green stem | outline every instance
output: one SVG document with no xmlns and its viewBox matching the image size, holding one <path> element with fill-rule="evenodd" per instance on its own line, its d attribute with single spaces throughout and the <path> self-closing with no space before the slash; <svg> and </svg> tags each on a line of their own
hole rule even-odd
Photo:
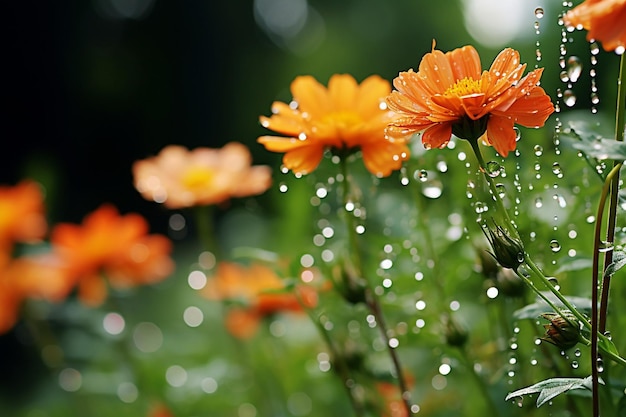
<svg viewBox="0 0 626 417">
<path fill-rule="evenodd" d="M 618 81 L 618 88 L 616 110 L 615 141 L 624 141 L 626 97 L 626 57 L 623 53 L 620 60 L 620 69 Z M 618 201 L 620 176 L 618 171 L 614 176 L 611 185 L 611 193 L 608 222 L 606 234 L 606 243 L 613 243 L 615 230 Z M 599 331 L 603 334 L 606 330 L 606 323 L 610 283 L 611 276 L 603 277 L 600 301 L 599 324 Z M 609 251 L 605 253 L 604 264 L 604 270 L 612 263 L 613 257 L 613 251 Z M 622 165 L 615 160 L 614 167 Z"/>
<path fill-rule="evenodd" d="M 497 205 L 497 209 L 504 218 L 509 224 L 516 238 L 520 239 L 520 237 L 515 224 L 510 218 L 502 200 L 499 195 L 494 179 L 489 175 L 477 140 L 468 140 L 478 161 L 479 167 L 485 178 L 489 186 L 493 198 Z"/>
<path fill-rule="evenodd" d="M 201 244 L 203 249 L 211 253 L 219 260 L 221 256 L 216 237 L 213 218 L 214 214 L 213 206 L 209 205 L 204 206 L 198 206 L 193 208 L 195 214 L 197 237 Z"/>
<path fill-rule="evenodd" d="M 379 299 L 375 293 L 370 287 L 369 280 L 366 279 L 365 300 L 367 306 L 376 321 L 394 368 L 396 374 L 398 386 L 400 390 L 403 404 L 405 408 L 407 416 L 412 416 L 411 405 L 409 401 L 409 392 L 405 377 L 395 348 L 391 347 L 388 330 Z M 363 271 L 357 237 L 355 231 L 354 216 L 345 209 L 349 201 L 350 191 L 350 179 L 347 167 L 347 161 L 345 157 L 342 157 L 340 162 L 343 179 L 343 205 L 348 235 L 350 252 L 353 256 L 352 260 L 358 277 L 363 277 Z"/>
<path fill-rule="evenodd" d="M 603 186 L 598 207 L 594 232 L 593 264 L 592 267 L 592 287 L 591 291 L 592 295 L 591 332 L 591 359 L 592 381 L 592 408 L 594 417 L 599 416 L 599 373 L 597 363 L 599 359 L 598 350 L 598 338 L 592 336 L 597 334 L 599 330 L 598 311 L 598 284 L 599 272 L 600 236 L 601 232 L 603 215 L 607 197 L 609 190 L 614 188 L 613 179 L 619 179 L 619 171 L 622 164 L 618 162 L 608 174 Z M 603 287 L 608 289 L 607 277 L 603 277 L 602 283 Z M 609 217 L 609 223 L 613 223 L 613 227 L 608 227 L 614 229 L 614 222 Z M 611 233 L 607 229 L 607 235 Z M 609 265 L 605 264 L 605 268 Z"/>
</svg>

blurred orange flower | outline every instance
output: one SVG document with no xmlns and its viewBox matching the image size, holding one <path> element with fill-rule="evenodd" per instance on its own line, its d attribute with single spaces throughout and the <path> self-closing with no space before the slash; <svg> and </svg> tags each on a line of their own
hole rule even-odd
<svg viewBox="0 0 626 417">
<path fill-rule="evenodd" d="M 25 180 L 14 186 L 0 186 L 0 250 L 10 252 L 14 242 L 22 242 L 29 243 L 37 241 L 43 238 L 46 232 L 47 226 L 45 215 L 44 200 L 41 188 L 36 182 L 29 180 Z"/>
<path fill-rule="evenodd" d="M 248 267 L 232 262 L 222 262 L 218 265 L 216 275 L 209 281 L 203 291 L 203 295 L 210 299 L 229 301 L 236 305 L 229 310 L 226 319 L 226 328 L 230 333 L 239 338 L 248 338 L 253 336 L 256 331 L 261 319 L 266 316 L 280 311 L 301 312 L 304 307 L 314 307 L 317 303 L 317 294 L 313 287 L 306 285 L 297 286 L 295 291 L 288 291 L 283 281 L 269 268 L 259 264 L 253 264 Z"/>
<path fill-rule="evenodd" d="M 12 328 L 18 320 L 22 303 L 28 298 L 41 298 L 51 301 L 59 301 L 66 297 L 71 290 L 73 284 L 62 265 L 52 257 L 47 255 L 42 255 L 12 259 L 8 257 L 0 258 L 0 334 L 4 333 Z"/>
<path fill-rule="evenodd" d="M 251 156 L 247 147 L 240 143 L 232 142 L 219 149 L 201 147 L 191 150 L 175 145 L 166 146 L 157 156 L 135 162 L 132 167 L 135 187 L 146 199 L 161 203 L 171 209 L 203 205 L 210 205 L 223 203 L 233 197 L 242 197 L 261 194 L 271 186 L 271 169 L 266 166 L 251 166 Z"/>
<path fill-rule="evenodd" d="M 477 51 L 471 46 L 465 46 L 446 53 L 435 49 L 433 44 L 433 50 L 422 58 L 417 73 L 412 70 L 400 73 L 393 83 L 396 88 L 387 99 L 390 108 L 404 117 L 389 124 L 387 132 L 391 138 L 401 138 L 420 132 L 425 149 L 445 147 L 453 134 L 462 139 L 476 140 L 482 137 L 483 141 L 493 146 L 500 155 L 505 156 L 516 147 L 515 124 L 530 127 L 542 127 L 554 109 L 549 96 L 538 85 L 543 69 L 536 69 L 522 78 L 526 65 L 520 63 L 519 52 L 508 47 L 499 53 L 488 71 L 481 72 L 481 63 Z"/>
<path fill-rule="evenodd" d="M 137 214 L 120 215 L 112 205 L 103 205 L 85 218 L 81 225 L 64 223 L 56 225 L 51 235 L 52 250 L 66 266 L 68 274 L 79 287 L 79 297 L 85 304 L 95 306 L 103 302 L 107 294 L 107 287 L 102 274 L 104 274 L 112 286 L 118 288 L 157 282 L 169 276 L 173 270 L 174 264 L 169 255 L 173 246 L 167 237 L 159 235 L 148 235 L 148 224 L 144 218 Z"/>
<path fill-rule="evenodd" d="M 563 19 L 564 23 L 568 26 L 587 30 L 587 41 L 596 40 L 600 41 L 606 51 L 615 51 L 621 54 L 626 46 L 626 0 L 586 0 L 566 13 Z"/>
<path fill-rule="evenodd" d="M 397 385 L 389 382 L 384 381 L 376 384 L 376 387 L 384 402 L 385 411 L 382 416 L 385 417 L 408 417 L 408 413 L 405 406 Z"/>
<path fill-rule="evenodd" d="M 325 150 L 350 151 L 360 148 L 366 168 L 373 174 L 379 176 L 388 176 L 394 170 L 400 169 L 403 161 L 409 158 L 409 150 L 404 139 L 393 140 L 385 137 L 384 130 L 388 123 L 395 119 L 395 115 L 387 109 L 384 99 L 389 93 L 391 89 L 390 83 L 378 76 L 369 76 L 359 86 L 352 76 L 345 74 L 336 74 L 331 77 L 327 88 L 310 76 L 299 76 L 290 84 L 294 102 L 290 104 L 279 102 L 272 103 L 272 117 L 260 116 L 260 121 L 263 126 L 288 137 L 270 136 L 263 136 L 257 139 L 268 151 L 285 153 L 283 163 L 285 167 L 297 173 L 306 174 L 315 170 L 323 157 Z"/>
</svg>

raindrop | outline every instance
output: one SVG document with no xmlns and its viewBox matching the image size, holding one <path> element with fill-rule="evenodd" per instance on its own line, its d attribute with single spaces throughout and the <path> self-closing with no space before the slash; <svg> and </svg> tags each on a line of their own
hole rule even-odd
<svg viewBox="0 0 626 417">
<path fill-rule="evenodd" d="M 494 161 L 488 161 L 486 165 L 486 171 L 489 176 L 493 178 L 500 176 L 500 175 L 502 171 L 502 167 L 498 162 Z"/>
<path fill-rule="evenodd" d="M 600 51 L 598 43 L 596 41 L 592 41 L 590 44 L 590 51 L 592 55 L 597 55 L 599 52 Z"/>
<path fill-rule="evenodd" d="M 559 286 L 557 278 L 553 277 L 547 277 L 548 282 L 556 289 L 560 289 L 560 284 Z"/>
<path fill-rule="evenodd" d="M 574 354 L 576 357 L 580 357 L 582 353 L 581 353 L 580 349 L 577 348 L 574 353 Z"/>
<path fill-rule="evenodd" d="M 558 162 L 554 162 L 552 166 L 552 172 L 560 178 L 563 176 L 562 170 L 560 165 Z"/>
<path fill-rule="evenodd" d="M 577 99 L 574 93 L 571 89 L 567 89 L 563 92 L 563 96 L 564 102 L 568 107 L 571 107 L 575 105 Z"/>
<path fill-rule="evenodd" d="M 599 252 L 603 252 L 601 253 L 612 251 L 614 248 L 614 246 L 612 242 L 601 241 L 599 248 Z"/>
<path fill-rule="evenodd" d="M 571 366 L 573 369 L 577 369 L 579 366 L 578 362 L 574 360 L 574 361 L 571 362 Z"/>
<path fill-rule="evenodd" d="M 567 61 L 567 74 L 569 78 L 570 82 L 574 83 L 577 82 L 582 72 L 582 64 L 579 58 L 575 56 L 570 56 Z"/>
<path fill-rule="evenodd" d="M 560 251 L 561 250 L 561 246 L 559 242 L 555 239 L 554 239 L 550 241 L 550 247 L 551 251 L 555 253 Z"/>
<path fill-rule="evenodd" d="M 288 185 L 285 183 L 280 183 L 279 186 L 279 191 L 283 193 L 287 192 L 288 190 Z"/>
<path fill-rule="evenodd" d="M 604 366 L 603 359 L 599 357 L 598 357 L 596 361 L 596 366 L 599 373 L 602 373 L 604 370 Z"/>
<path fill-rule="evenodd" d="M 540 19 L 544 17 L 544 9 L 541 7 L 537 7 L 534 12 L 537 19 Z"/>
<path fill-rule="evenodd" d="M 423 195 L 429 198 L 434 199 L 439 198 L 442 194 L 442 188 L 443 188 L 442 184 L 438 181 L 429 181 L 422 189 L 422 191 Z"/>
<path fill-rule="evenodd" d="M 535 156 L 540 157 L 543 153 L 543 147 L 540 145 L 535 145 L 533 149 L 534 151 Z"/>
<path fill-rule="evenodd" d="M 428 180 L 428 173 L 427 171 L 422 169 L 423 170 L 419 170 L 415 171 L 414 176 L 415 179 L 421 182 L 424 182 Z"/>
<path fill-rule="evenodd" d="M 500 198 L 504 198 L 506 195 L 506 189 L 504 185 L 505 184 L 499 183 L 497 184 L 496 185 L 496 189 L 498 194 Z"/>
<path fill-rule="evenodd" d="M 543 205 L 543 201 L 540 196 L 535 199 L 535 207 L 537 208 L 541 208 Z"/>
</svg>

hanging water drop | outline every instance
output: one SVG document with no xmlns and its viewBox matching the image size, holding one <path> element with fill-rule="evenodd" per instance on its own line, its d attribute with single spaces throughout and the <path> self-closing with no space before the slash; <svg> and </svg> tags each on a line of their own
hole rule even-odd
<svg viewBox="0 0 626 417">
<path fill-rule="evenodd" d="M 554 239 L 550 241 L 550 247 L 551 251 L 555 253 L 560 251 L 561 250 L 561 246 L 559 242 L 555 239 Z"/>
<path fill-rule="evenodd" d="M 554 162 L 552 166 L 552 172 L 560 178 L 563 176 L 562 170 L 560 165 L 558 162 Z"/>
<path fill-rule="evenodd" d="M 596 366 L 599 373 L 602 373 L 604 370 L 604 366 L 603 359 L 599 357 L 598 357 L 596 361 Z"/>
<path fill-rule="evenodd" d="M 571 89 L 566 89 L 563 93 L 563 99 L 565 104 L 569 107 L 571 107 L 575 105 L 577 99 L 574 93 Z"/>
<path fill-rule="evenodd" d="M 534 151 L 535 156 L 540 157 L 543 153 L 543 147 L 540 145 L 535 145 L 533 149 Z"/>
<path fill-rule="evenodd" d="M 541 197 L 537 197 L 535 200 L 535 207 L 537 208 L 541 208 L 543 205 L 543 201 Z"/>
<path fill-rule="evenodd" d="M 574 83 L 577 82 L 582 72 L 583 67 L 581 61 L 578 57 L 574 56 L 570 56 L 567 61 L 567 74 L 569 78 L 570 82 Z"/>
<path fill-rule="evenodd" d="M 285 183 L 280 183 L 279 186 L 279 191 L 282 193 L 284 193 L 288 191 L 288 185 Z"/>
<path fill-rule="evenodd" d="M 537 19 L 540 19 L 544 17 L 544 9 L 541 7 L 537 7 L 534 12 Z"/>
<path fill-rule="evenodd" d="M 506 195 L 506 189 L 504 185 L 505 184 L 499 183 L 497 185 L 496 183 L 496 188 L 498 195 L 500 198 L 504 198 Z"/>
<path fill-rule="evenodd" d="M 488 161 L 486 165 L 486 171 L 489 176 L 493 178 L 500 176 L 502 172 L 502 167 L 498 162 L 494 161 Z"/>
</svg>

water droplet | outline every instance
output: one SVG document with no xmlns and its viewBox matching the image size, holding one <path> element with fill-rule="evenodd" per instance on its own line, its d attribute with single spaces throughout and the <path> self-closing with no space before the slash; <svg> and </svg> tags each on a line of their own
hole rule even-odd
<svg viewBox="0 0 626 417">
<path fill-rule="evenodd" d="M 578 57 L 574 56 L 570 56 L 567 61 L 567 72 L 570 82 L 574 83 L 577 82 L 582 72 L 582 65 L 581 61 Z"/>
<path fill-rule="evenodd" d="M 543 205 L 543 201 L 540 196 L 535 199 L 535 207 L 537 208 L 541 208 Z"/>
<path fill-rule="evenodd" d="M 561 167 L 559 163 L 558 162 L 554 162 L 552 166 L 552 172 L 559 177 L 559 178 L 563 176 Z"/>
<path fill-rule="evenodd" d="M 599 53 L 600 49 L 598 44 L 596 41 L 592 41 L 590 44 L 590 51 L 592 55 L 596 55 Z"/>
<path fill-rule="evenodd" d="M 288 190 L 288 185 L 285 183 L 280 183 L 279 186 L 279 191 L 283 193 L 287 192 Z"/>
<path fill-rule="evenodd" d="M 428 180 L 428 173 L 427 171 L 422 169 L 423 170 L 419 170 L 415 171 L 414 176 L 415 179 L 419 181 L 424 182 Z"/>
<path fill-rule="evenodd" d="M 555 253 L 560 251 L 561 250 L 561 246 L 559 242 L 555 239 L 554 239 L 550 241 L 550 249 Z"/>
<path fill-rule="evenodd" d="M 571 366 L 573 369 L 577 369 L 579 366 L 578 362 L 574 360 L 574 361 L 571 362 Z"/>
<path fill-rule="evenodd" d="M 506 189 L 504 185 L 505 184 L 499 183 L 497 184 L 496 185 L 496 190 L 500 198 L 504 198 L 506 195 Z"/>
<path fill-rule="evenodd" d="M 596 366 L 599 373 L 602 373 L 604 370 L 604 366 L 603 359 L 599 357 L 598 357 L 596 361 Z"/>
<path fill-rule="evenodd" d="M 493 178 L 500 176 L 502 172 L 502 167 L 498 162 L 494 161 L 488 161 L 486 165 L 486 171 L 489 176 Z"/>
<path fill-rule="evenodd" d="M 612 242 L 601 241 L 599 247 L 599 252 L 603 252 L 601 253 L 612 251 L 614 248 L 614 246 Z"/>
<path fill-rule="evenodd" d="M 548 282 L 556 289 L 559 290 L 560 288 L 560 286 L 558 282 L 557 278 L 553 277 L 547 277 Z"/>
<path fill-rule="evenodd" d="M 537 7 L 534 12 L 537 19 L 540 19 L 544 17 L 544 9 L 541 7 Z"/>
<path fill-rule="evenodd" d="M 574 93 L 571 89 L 568 89 L 563 92 L 563 96 L 564 102 L 568 107 L 571 107 L 575 105 L 577 99 Z"/>
<path fill-rule="evenodd" d="M 543 153 L 543 147 L 540 145 L 535 145 L 533 149 L 534 151 L 535 156 L 540 157 Z"/>
<path fill-rule="evenodd" d="M 427 197 L 433 199 L 439 198 L 442 194 L 443 189 L 443 185 L 438 181 L 429 181 L 422 189 L 422 194 Z"/>
</svg>

